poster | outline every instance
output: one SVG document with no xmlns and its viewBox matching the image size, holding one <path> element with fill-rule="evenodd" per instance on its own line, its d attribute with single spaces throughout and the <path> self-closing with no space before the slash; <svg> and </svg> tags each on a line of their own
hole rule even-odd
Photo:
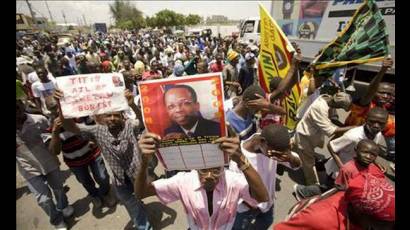
<svg viewBox="0 0 410 230">
<path fill-rule="evenodd" d="M 64 96 L 60 101 L 62 111 L 65 118 L 73 118 L 119 111 L 127 110 L 129 107 L 124 95 L 125 85 L 123 77 L 121 73 L 111 73 L 105 74 L 96 73 L 92 74 L 72 75 L 56 78 L 57 84 L 57 88 L 63 92 Z"/>
<path fill-rule="evenodd" d="M 277 20 L 281 20 L 283 19 L 287 20 L 292 19 L 297 19 L 299 18 L 300 0 L 283 0 L 279 1 L 275 0 L 270 3 L 273 4 L 273 15 L 275 15 L 275 19 Z"/>
<path fill-rule="evenodd" d="M 212 141 L 227 134 L 225 120 L 223 97 L 224 99 L 221 73 L 208 74 L 189 76 L 181 78 L 173 78 L 140 82 L 138 86 L 141 97 L 144 124 L 148 131 L 159 135 L 161 140 L 158 157 L 167 170 L 181 170 L 209 168 L 222 166 L 227 163 L 227 158 L 219 148 L 218 145 L 211 144 Z"/>
</svg>

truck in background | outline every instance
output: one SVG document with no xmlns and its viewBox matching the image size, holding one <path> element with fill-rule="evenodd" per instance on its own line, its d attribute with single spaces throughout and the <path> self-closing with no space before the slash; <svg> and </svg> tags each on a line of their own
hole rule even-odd
<svg viewBox="0 0 410 230">
<path fill-rule="evenodd" d="M 291 0 L 284 0 L 282 1 L 272 1 L 273 7 L 273 17 L 291 42 L 298 43 L 303 52 L 305 63 L 310 63 L 319 50 L 337 37 L 357 9 L 363 2 L 363 0 L 339 0 L 325 1 L 307 0 L 303 1 Z M 393 62 L 395 59 L 395 1 L 387 0 L 376 0 L 376 3 L 384 17 L 389 35 L 390 45 L 389 49 Z M 246 42 L 251 39 L 259 43 L 260 29 L 260 21 L 259 17 L 253 17 L 243 20 L 240 26 L 240 39 Z M 361 72 L 360 75 L 365 76 L 367 72 L 369 76 L 365 78 L 371 79 L 375 72 L 380 70 L 381 62 L 358 65 L 357 70 Z M 391 75 L 395 75 L 395 66 L 386 73 Z"/>
<path fill-rule="evenodd" d="M 107 31 L 107 27 L 106 23 L 95 23 L 94 22 L 93 27 L 94 32 L 101 32 L 105 34 L 106 34 L 108 30 Z"/>
</svg>

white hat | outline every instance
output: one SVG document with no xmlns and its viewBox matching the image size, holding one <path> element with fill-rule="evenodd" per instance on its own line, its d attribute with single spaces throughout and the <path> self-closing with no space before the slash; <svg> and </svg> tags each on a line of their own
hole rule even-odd
<svg viewBox="0 0 410 230">
<path fill-rule="evenodd" d="M 248 52 L 247 54 L 246 52 L 245 59 L 246 61 L 247 59 L 247 61 L 255 58 L 255 56 L 252 52 Z"/>
</svg>

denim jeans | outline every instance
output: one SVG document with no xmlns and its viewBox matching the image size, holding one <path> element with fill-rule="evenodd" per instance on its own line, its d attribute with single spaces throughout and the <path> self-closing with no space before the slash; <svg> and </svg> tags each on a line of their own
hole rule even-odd
<svg viewBox="0 0 410 230">
<path fill-rule="evenodd" d="M 78 167 L 70 167 L 70 169 L 78 180 L 92 197 L 98 197 L 96 196 L 102 197 L 108 194 L 110 186 L 109 181 L 109 177 L 105 166 L 103 160 L 102 156 L 98 156 L 95 160 L 84 166 Z M 99 186 L 99 189 L 97 189 L 94 180 L 97 182 Z M 92 179 L 91 172 L 94 179 Z"/>
<path fill-rule="evenodd" d="M 125 207 L 133 222 L 135 227 L 139 230 L 143 230 L 152 229 L 149 222 L 144 208 L 141 201 L 136 199 L 134 195 L 134 188 L 132 180 L 130 180 L 128 176 L 125 175 L 125 184 L 121 185 L 116 185 L 114 186 L 116 193 L 117 197 Z"/>
<path fill-rule="evenodd" d="M 274 219 L 273 214 L 273 205 L 267 212 L 263 213 L 258 209 L 249 210 L 245 212 L 241 213 L 237 213 L 234 224 L 232 229 L 235 230 L 265 230 L 269 228 L 272 224 Z"/>
<path fill-rule="evenodd" d="M 39 205 L 46 213 L 49 216 L 50 220 L 49 220 L 52 225 L 56 225 L 60 223 L 64 220 L 62 212 L 60 211 L 68 206 L 68 200 L 66 195 L 64 191 L 62 178 L 60 170 L 57 169 L 45 175 L 36 176 L 27 180 L 29 190 L 33 193 Z M 50 190 L 50 187 L 53 191 L 56 202 L 56 206 L 53 200 L 53 196 Z"/>
</svg>

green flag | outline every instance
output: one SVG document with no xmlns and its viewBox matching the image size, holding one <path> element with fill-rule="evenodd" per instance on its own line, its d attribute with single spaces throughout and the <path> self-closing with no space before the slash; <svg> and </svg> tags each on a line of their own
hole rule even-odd
<svg viewBox="0 0 410 230">
<path fill-rule="evenodd" d="M 389 43 L 387 29 L 383 17 L 374 0 L 366 0 L 357 10 L 346 26 L 336 39 L 323 48 L 319 56 L 313 61 L 313 65 L 316 70 L 325 71 L 330 71 L 343 66 L 350 65 L 348 66 L 380 61 L 388 54 L 388 49 Z"/>
</svg>

